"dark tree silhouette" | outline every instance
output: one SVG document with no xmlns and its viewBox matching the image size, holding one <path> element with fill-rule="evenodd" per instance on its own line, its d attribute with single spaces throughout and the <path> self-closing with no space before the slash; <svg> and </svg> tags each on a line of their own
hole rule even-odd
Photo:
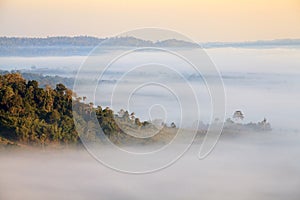
<svg viewBox="0 0 300 200">
<path fill-rule="evenodd" d="M 238 110 L 239 111 L 235 111 L 233 115 L 233 119 L 236 120 L 243 120 L 244 118 L 244 113 L 243 115 L 242 111 Z"/>
</svg>

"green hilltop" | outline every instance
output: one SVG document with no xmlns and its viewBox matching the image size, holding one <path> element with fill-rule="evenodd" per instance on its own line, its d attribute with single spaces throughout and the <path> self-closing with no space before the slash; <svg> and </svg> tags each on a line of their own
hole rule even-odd
<svg viewBox="0 0 300 200">
<path fill-rule="evenodd" d="M 126 142 L 145 143 L 161 138 L 161 133 L 150 139 L 139 139 L 131 136 L 124 133 L 124 130 L 137 130 L 138 132 L 145 131 L 156 130 L 154 125 L 146 121 L 142 122 L 131 113 L 131 114 L 124 110 L 122 115 L 115 114 L 110 108 L 94 107 L 92 103 L 85 103 L 84 98 L 78 97 L 69 89 L 64 85 L 60 83 L 53 88 L 51 86 L 41 87 L 36 80 L 25 80 L 20 73 L 8 73 L 0 76 L 0 143 L 10 145 L 17 144 L 20 146 L 24 145 L 37 146 L 64 145 L 81 145 L 81 141 L 79 135 L 76 130 L 73 118 L 76 116 L 77 126 L 83 129 L 83 134 L 89 131 L 88 135 L 82 135 L 88 140 L 93 140 L 99 137 L 99 129 L 91 133 L 92 127 L 96 126 L 92 119 L 92 115 L 96 116 L 97 120 L 105 135 L 113 142 L 117 144 Z M 165 126 L 164 132 L 175 129 Z"/>
</svg>

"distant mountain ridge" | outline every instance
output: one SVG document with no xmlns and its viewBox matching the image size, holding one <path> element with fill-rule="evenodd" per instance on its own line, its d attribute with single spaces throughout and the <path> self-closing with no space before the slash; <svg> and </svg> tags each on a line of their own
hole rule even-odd
<svg viewBox="0 0 300 200">
<path fill-rule="evenodd" d="M 134 37 L 123 37 L 103 38 L 99 38 L 87 36 L 77 36 L 75 37 L 58 37 L 36 38 L 29 38 L 7 37 L 0 37 L 0 56 L 67 56 L 84 56 L 88 55 L 90 51 L 100 44 L 107 47 L 161 47 L 190 48 L 199 47 L 197 44 L 180 40 L 173 39 L 153 42 L 153 41 L 139 39 Z"/>
<path fill-rule="evenodd" d="M 26 37 L 0 37 L 0 47 L 27 46 L 95 46 L 102 42 L 104 45 L 117 46 L 195 46 L 196 43 L 189 42 L 181 40 L 174 39 L 170 39 L 159 41 L 154 42 L 149 40 L 145 40 L 129 36 L 123 37 L 101 38 L 94 37 L 90 36 L 76 36 L 72 37 L 66 36 L 58 36 L 54 37 L 47 37 L 43 38 L 33 37 L 34 38 Z M 198 43 L 204 47 L 227 47 L 231 46 L 233 47 L 244 46 L 248 46 L 269 45 L 267 46 L 276 45 L 280 46 L 285 45 L 300 45 L 300 39 L 275 39 L 273 40 L 260 40 L 256 41 L 234 42 L 212 42 Z"/>
<path fill-rule="evenodd" d="M 261 40 L 255 41 L 235 42 L 213 42 L 203 43 L 202 46 L 204 48 L 213 48 L 232 47 L 242 48 L 261 47 L 266 47 L 270 48 L 275 47 L 300 47 L 300 39 L 276 39 L 274 40 Z"/>
<path fill-rule="evenodd" d="M 72 37 L 63 36 L 59 37 L 36 38 L 4 37 L 0 37 L 0 47 L 23 47 L 46 46 L 83 46 L 81 47 L 88 46 L 96 46 L 100 44 L 100 43 L 105 46 L 162 46 L 166 46 L 195 47 L 197 44 L 190 42 L 175 39 L 171 39 L 160 41 L 155 42 L 148 40 L 143 40 L 138 38 L 132 37 L 120 37 L 104 38 L 100 38 L 88 36 L 78 36 Z"/>
<path fill-rule="evenodd" d="M 172 39 L 157 41 L 143 40 L 138 38 L 126 36 L 127 37 L 100 38 L 88 36 L 75 36 L 73 37 L 63 36 L 57 37 L 36 38 L 10 37 L 0 37 L 0 56 L 78 56 L 87 56 L 91 50 L 100 44 L 109 47 L 163 47 L 186 48 L 196 48 L 201 47 L 205 49 L 210 48 L 226 48 L 228 47 L 241 48 L 300 48 L 300 39 L 281 39 L 261 41 L 239 42 L 220 42 L 194 43 L 187 41 Z"/>
<path fill-rule="evenodd" d="M 60 36 L 56 37 L 37 38 L 17 37 L 0 37 L 0 46 L 3 47 L 29 46 L 95 46 L 95 44 L 98 44 L 104 40 L 104 39 L 88 36 L 79 36 L 71 37 L 63 36 Z"/>
</svg>

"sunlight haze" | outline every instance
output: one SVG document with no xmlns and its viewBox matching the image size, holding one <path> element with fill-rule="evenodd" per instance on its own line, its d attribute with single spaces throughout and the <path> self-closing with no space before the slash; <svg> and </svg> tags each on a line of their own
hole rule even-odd
<svg viewBox="0 0 300 200">
<path fill-rule="evenodd" d="M 88 0 L 84 1 L 76 0 L 55 0 L 51 1 L 31 0 L 0 0 L 0 36 L 20 36 L 33 37 L 87 35 L 102 37 L 109 37 L 128 30 L 144 27 L 156 27 L 165 28 L 177 31 L 186 35 L 199 42 L 216 41 L 231 41 L 264 40 L 283 38 L 300 38 L 300 0 L 241 0 L 237 1 L 229 0 L 194 0 L 176 1 L 166 0 L 162 1 L 154 0 L 129 0 L 125 1 L 119 0 L 106 1 L 100 0 Z"/>
</svg>

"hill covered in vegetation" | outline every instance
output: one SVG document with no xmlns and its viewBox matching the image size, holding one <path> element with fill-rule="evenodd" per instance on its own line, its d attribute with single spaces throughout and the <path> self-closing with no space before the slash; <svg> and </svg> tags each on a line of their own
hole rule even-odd
<svg viewBox="0 0 300 200">
<path fill-rule="evenodd" d="M 150 41 L 128 36 L 124 37 L 101 38 L 86 36 L 82 36 L 70 37 L 62 36 L 60 37 L 34 38 L 5 37 L 0 37 L 0 56 L 73 56 L 88 55 L 90 51 L 94 48 L 99 45 L 104 46 L 109 48 L 118 47 L 190 47 L 198 47 L 198 45 L 190 42 L 180 40 L 172 39 L 160 41 Z"/>
<path fill-rule="evenodd" d="M 73 118 L 74 113 L 78 123 L 77 126 L 82 127 L 84 133 L 89 132 L 86 139 L 93 140 L 98 136 L 100 130 L 91 131 L 96 124 L 91 120 L 92 113 L 96 115 L 97 121 L 101 127 L 105 135 L 113 142 L 117 144 L 130 141 L 135 142 L 142 143 L 161 138 L 160 133 L 153 138 L 141 140 L 124 133 L 124 130 L 144 130 L 148 132 L 151 130 L 155 130 L 155 126 L 147 121 L 141 122 L 133 113 L 129 114 L 128 111 L 122 111 L 122 114 L 115 114 L 110 108 L 94 107 L 92 103 L 85 103 L 81 97 L 77 97 L 72 91 L 59 82 L 53 89 L 51 86 L 41 87 L 36 80 L 25 80 L 20 73 L 9 73 L 0 75 L 0 136 L 2 143 L 10 145 L 16 143 L 20 144 L 37 146 L 69 144 L 76 145 L 81 143 L 79 136 L 76 130 Z M 174 129 L 165 126 L 164 133 L 169 132 Z M 165 134 L 168 138 L 171 134 Z M 118 126 L 122 125 L 122 129 Z"/>
<path fill-rule="evenodd" d="M 91 50 L 100 44 L 109 48 L 118 47 L 170 47 L 199 48 L 198 44 L 192 42 L 174 39 L 171 38 L 166 40 L 158 41 L 151 41 L 129 36 L 123 37 L 100 38 L 88 36 L 77 36 L 73 37 L 63 36 L 58 36 L 56 37 L 37 38 L 17 37 L 0 37 L 0 56 L 83 56 L 88 55 Z M 285 48 L 300 48 L 300 39 L 276 39 L 278 40 L 257 41 L 235 42 L 214 42 L 198 43 L 204 48 L 222 48 L 226 47 L 243 48 L 276 48 L 280 47 Z"/>
<path fill-rule="evenodd" d="M 146 121 L 142 121 L 133 114 L 125 110 L 121 110 L 117 113 L 107 107 L 103 109 L 100 105 L 96 107 L 91 103 L 88 103 L 85 97 L 79 97 L 71 90 L 61 83 L 56 84 L 55 87 L 48 85 L 41 87 L 38 81 L 29 79 L 36 77 L 43 82 L 45 78 L 41 75 L 30 75 L 27 81 L 20 73 L 2 73 L 0 76 L 0 146 L 4 147 L 21 146 L 33 146 L 40 147 L 51 146 L 80 145 L 83 137 L 85 141 L 98 142 L 108 139 L 116 145 L 162 143 L 170 142 L 176 135 L 178 129 L 173 122 L 168 126 L 163 123 L 157 123 Z M 271 127 L 265 118 L 262 122 L 244 124 L 228 119 L 224 125 L 223 133 L 228 134 L 238 134 L 242 132 L 253 131 L 271 131 Z M 203 123 L 197 133 L 205 133 L 209 125 Z M 233 118 L 238 118 L 243 119 L 243 115 L 241 111 L 237 111 Z M 45 77 L 50 82 L 57 81 L 60 77 Z M 76 130 L 80 130 L 79 134 Z M 146 137 L 150 135 L 154 137 Z"/>
</svg>

